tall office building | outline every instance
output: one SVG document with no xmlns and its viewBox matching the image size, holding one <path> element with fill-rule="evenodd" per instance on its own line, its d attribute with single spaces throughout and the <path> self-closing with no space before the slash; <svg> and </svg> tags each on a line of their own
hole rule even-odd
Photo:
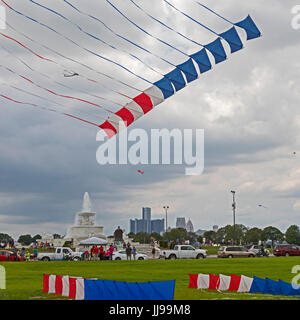
<svg viewBox="0 0 300 320">
<path fill-rule="evenodd" d="M 186 228 L 187 232 L 194 232 L 194 228 L 192 223 L 190 219 L 189 219 L 186 225 Z"/>
<path fill-rule="evenodd" d="M 147 207 L 143 207 L 142 210 L 142 219 L 147 220 L 151 220 L 151 208 Z"/>
<path fill-rule="evenodd" d="M 164 229 L 165 220 L 163 219 L 154 219 L 156 220 L 151 220 L 151 233 L 155 232 L 156 233 L 160 234 L 163 233 Z"/>
<path fill-rule="evenodd" d="M 164 230 L 164 226 L 165 220 L 163 219 L 159 219 L 151 220 L 151 208 L 147 207 L 143 207 L 142 210 L 142 219 L 130 219 L 130 232 L 134 233 L 145 232 L 150 234 L 154 232 L 161 234 Z"/>
<path fill-rule="evenodd" d="M 147 207 L 143 207 L 142 210 L 142 220 L 144 220 L 146 224 L 145 232 L 150 233 L 151 233 L 151 208 Z"/>
<path fill-rule="evenodd" d="M 186 222 L 184 217 L 178 217 L 176 220 L 176 228 L 184 228 L 185 230 L 186 226 Z"/>
</svg>

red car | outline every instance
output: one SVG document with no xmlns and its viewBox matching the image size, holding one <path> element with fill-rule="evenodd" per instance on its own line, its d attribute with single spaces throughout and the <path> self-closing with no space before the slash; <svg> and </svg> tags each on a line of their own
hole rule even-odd
<svg viewBox="0 0 300 320">
<path fill-rule="evenodd" d="M 0 250 L 0 262 L 3 261 L 14 261 L 14 257 L 13 252 L 5 250 Z M 17 261 L 23 261 L 25 260 L 18 255 L 17 256 Z"/>
<path fill-rule="evenodd" d="M 300 247 L 297 246 L 292 244 L 286 244 L 284 245 L 278 245 L 274 248 L 273 253 L 276 256 L 300 256 Z"/>
</svg>

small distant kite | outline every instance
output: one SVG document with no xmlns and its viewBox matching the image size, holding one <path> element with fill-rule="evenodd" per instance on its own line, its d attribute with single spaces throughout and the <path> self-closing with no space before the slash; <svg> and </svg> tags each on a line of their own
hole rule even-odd
<svg viewBox="0 0 300 320">
<path fill-rule="evenodd" d="M 64 70 L 64 77 L 70 77 L 79 76 L 79 74 L 78 73 L 66 70 Z"/>
<path fill-rule="evenodd" d="M 137 172 L 143 175 L 144 173 L 144 171 L 138 170 L 137 171 Z"/>
<path fill-rule="evenodd" d="M 257 206 L 264 208 L 268 208 L 266 206 L 260 204 Z"/>
</svg>

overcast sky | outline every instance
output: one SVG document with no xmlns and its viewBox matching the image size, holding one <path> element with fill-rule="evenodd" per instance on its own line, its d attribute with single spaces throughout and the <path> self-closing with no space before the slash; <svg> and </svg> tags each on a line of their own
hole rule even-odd
<svg viewBox="0 0 300 320">
<path fill-rule="evenodd" d="M 300 158 L 299 72 L 300 30 L 294 30 L 291 25 L 293 16 L 291 10 L 297 3 L 293 1 L 265 1 L 253 0 L 242 5 L 239 0 L 215 1 L 205 0 L 204 3 L 235 22 L 241 20 L 250 14 L 262 32 L 261 38 L 245 42 L 244 50 L 228 55 L 228 60 L 216 66 L 135 123 L 131 128 L 188 128 L 205 130 L 205 172 L 198 176 L 185 176 L 185 165 L 168 166 L 156 165 L 122 165 L 100 166 L 96 161 L 96 151 L 100 144 L 96 140 L 97 128 L 63 116 L 0 99 L 0 231 L 15 236 L 26 233 L 36 234 L 45 232 L 66 234 L 66 228 L 74 223 L 74 212 L 81 210 L 83 193 L 89 191 L 93 207 L 97 214 L 97 222 L 104 227 L 105 234 L 110 235 L 118 225 L 129 231 L 129 218 L 140 218 L 142 206 L 151 206 L 153 218 L 164 218 L 163 205 L 169 205 L 169 225 L 175 226 L 176 217 L 184 216 L 191 219 L 195 229 L 211 229 L 214 224 L 222 226 L 232 223 L 231 190 L 236 190 L 237 206 L 236 222 L 251 227 L 275 226 L 284 231 L 292 224 L 299 225 L 300 205 Z M 47 88 L 63 94 L 84 98 L 117 111 L 118 107 L 90 95 L 101 96 L 123 105 L 127 100 L 114 93 L 81 78 L 63 78 L 63 65 L 112 88 L 132 95 L 134 91 L 59 56 L 41 46 L 41 44 L 144 90 L 150 85 L 98 58 L 51 31 L 7 9 L 7 22 L 15 31 L 9 27 L 1 32 L 13 37 L 44 57 L 58 61 L 56 65 L 41 60 L 15 42 L 0 37 L 1 64 Z M 152 82 L 160 78 L 157 74 L 127 54 L 132 53 L 164 74 L 171 70 L 170 65 L 122 41 L 98 23 L 78 13 L 61 0 L 40 0 L 36 1 L 57 11 L 89 32 L 101 38 L 118 49 L 113 49 L 85 35 L 73 24 L 26 0 L 7 0 L 12 7 L 50 26 L 82 46 L 117 61 Z M 0 93 L 16 99 L 76 114 L 100 124 L 107 115 L 103 110 L 95 110 L 88 105 L 54 96 L 0 67 Z M 69 0 L 83 11 L 99 17 L 115 31 L 175 64 L 184 62 L 186 58 L 147 36 L 124 19 L 104 1 L 89 1 Z M 160 0 L 151 1 L 135 0 L 153 15 L 179 31 L 202 43 L 207 43 L 217 37 L 174 11 Z M 111 0 L 139 25 L 188 54 L 201 50 L 149 19 L 128 0 L 121 1 Z M 230 28 L 229 24 L 196 5 L 192 0 L 170 1 L 220 33 Z M 51 100 L 60 106 L 16 90 L 6 85 L 14 86 Z M 30 70 L 16 58 L 21 59 L 37 71 Z M 35 40 L 35 43 L 25 38 L 19 32 Z M 145 175 L 137 174 L 138 169 L 145 170 Z M 63 88 L 56 82 L 66 85 L 72 89 Z M 36 71 L 49 75 L 48 79 Z"/>
</svg>

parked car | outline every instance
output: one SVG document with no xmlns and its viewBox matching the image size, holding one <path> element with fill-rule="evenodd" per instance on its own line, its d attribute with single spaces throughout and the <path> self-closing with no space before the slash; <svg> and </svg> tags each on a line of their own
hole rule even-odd
<svg viewBox="0 0 300 320">
<path fill-rule="evenodd" d="M 38 260 L 47 261 L 57 261 L 64 260 L 64 256 L 67 255 L 73 260 L 76 261 L 80 261 L 81 259 L 81 252 L 73 252 L 70 248 L 66 247 L 60 247 L 56 248 L 55 252 L 44 252 L 38 253 L 37 258 Z"/>
<path fill-rule="evenodd" d="M 119 250 L 121 251 L 114 252 L 112 256 L 112 259 L 115 260 L 127 260 L 127 258 L 126 251 L 124 250 Z M 146 260 L 148 259 L 147 255 L 138 253 L 136 255 L 136 260 Z M 133 254 L 131 258 L 133 259 Z"/>
<path fill-rule="evenodd" d="M 244 257 L 255 257 L 256 253 L 251 251 L 248 251 L 245 247 L 239 246 L 222 246 L 224 247 L 220 247 L 218 251 L 218 258 L 225 258 Z"/>
<path fill-rule="evenodd" d="M 276 245 L 273 251 L 273 254 L 276 256 L 300 256 L 300 247 L 293 244 L 283 244 L 279 245 Z"/>
<path fill-rule="evenodd" d="M 0 261 L 16 261 L 14 260 L 14 256 L 13 252 L 5 250 L 1 250 L 0 253 Z M 26 259 L 19 257 L 21 256 L 17 255 L 17 261 L 23 261 Z"/>
<path fill-rule="evenodd" d="M 261 250 L 261 246 L 259 245 L 254 245 L 250 246 L 248 249 L 246 245 L 246 248 L 247 250 L 253 252 L 257 255 Z M 270 251 L 268 249 L 264 248 L 265 255 L 268 256 L 270 255 Z"/>
<path fill-rule="evenodd" d="M 160 250 L 160 258 L 171 259 L 202 259 L 206 258 L 207 254 L 207 251 L 202 249 L 195 249 L 193 246 L 189 245 L 176 245 L 173 250 Z"/>
</svg>

